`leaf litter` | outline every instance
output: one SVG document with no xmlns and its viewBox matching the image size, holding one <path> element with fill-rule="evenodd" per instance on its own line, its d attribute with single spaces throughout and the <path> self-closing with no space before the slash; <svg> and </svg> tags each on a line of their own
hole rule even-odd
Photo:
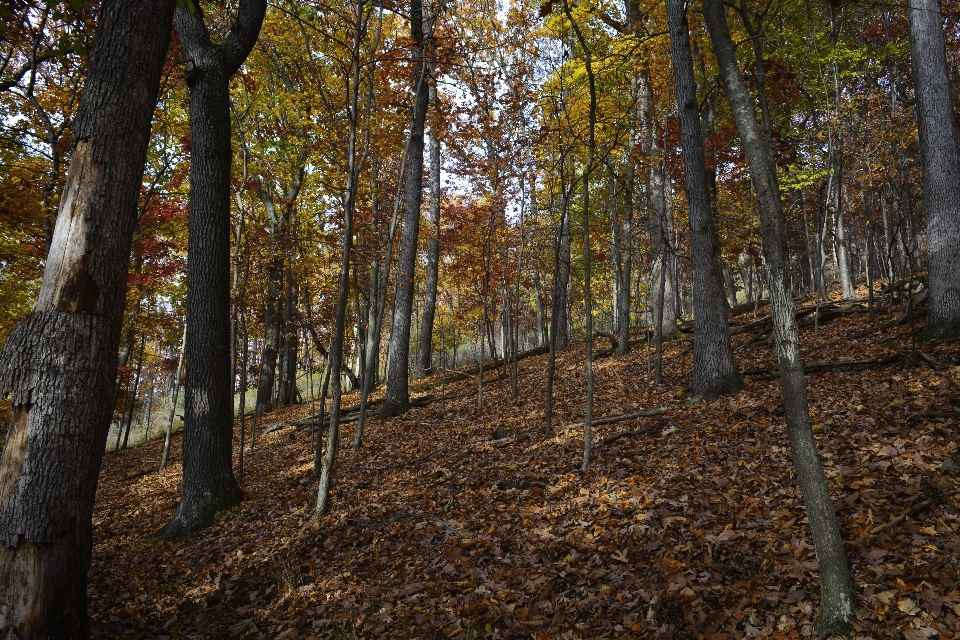
<svg viewBox="0 0 960 640">
<path fill-rule="evenodd" d="M 316 494 L 307 429 L 283 428 L 258 438 L 255 452 L 245 452 L 245 501 L 187 540 L 157 542 L 149 536 L 167 522 L 179 501 L 179 451 L 166 471 L 156 474 L 162 441 L 105 458 L 97 498 L 88 602 L 94 638 L 795 638 L 812 636 L 819 595 L 816 561 L 788 448 L 778 380 L 747 380 L 747 389 L 734 396 L 691 407 L 683 402 L 691 367 L 690 336 L 665 344 L 664 385 L 652 385 L 642 344 L 629 355 L 596 361 L 596 419 L 666 406 L 664 414 L 596 427 L 595 443 L 629 429 L 638 433 L 597 447 L 591 469 L 581 473 L 582 428 L 567 429 L 543 439 L 544 355 L 520 361 L 518 400 L 511 399 L 509 379 L 484 385 L 484 413 L 476 416 L 475 380 L 446 384 L 445 415 L 438 399 L 396 419 L 368 422 L 362 449 L 349 449 L 354 425 L 343 425 L 331 514 L 318 520 L 313 515 Z M 855 595 L 854 638 L 954 638 L 960 631 L 960 543 L 958 539 L 956 414 L 960 407 L 960 347 L 954 342 L 912 347 L 909 325 L 890 327 L 854 342 L 844 338 L 871 328 L 865 314 L 851 314 L 818 328 L 802 328 L 806 363 L 900 356 L 871 367 L 822 369 L 807 376 L 811 413 L 851 566 Z M 582 422 L 582 342 L 558 354 L 554 425 Z M 775 370 L 776 356 L 770 345 L 753 344 L 736 351 L 741 368 Z M 309 404 L 263 415 L 258 430 L 304 420 Z M 901 523 L 870 533 L 926 499 L 931 504 Z M 437 375 L 413 385 L 418 390 L 440 381 Z M 754 338 L 734 335 L 735 347 Z"/>
</svg>

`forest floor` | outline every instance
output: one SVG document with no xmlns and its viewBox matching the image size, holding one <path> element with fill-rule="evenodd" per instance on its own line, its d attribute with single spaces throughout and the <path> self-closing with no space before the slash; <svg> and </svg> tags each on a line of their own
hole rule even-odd
<svg viewBox="0 0 960 640">
<path fill-rule="evenodd" d="M 162 441 L 105 457 L 96 503 L 89 607 L 94 638 L 793 638 L 810 636 L 819 601 L 817 566 L 788 447 L 778 383 L 773 346 L 756 341 L 735 351 L 748 386 L 737 395 L 694 406 L 683 403 L 691 368 L 690 334 L 665 345 L 664 384 L 653 385 L 643 344 L 626 356 L 596 360 L 595 419 L 666 406 L 661 415 L 595 427 L 594 463 L 581 473 L 582 427 L 543 437 L 546 355 L 521 360 L 518 399 L 512 399 L 509 379 L 485 385 L 482 414 L 476 415 L 476 377 L 445 386 L 445 416 L 439 400 L 395 419 L 369 422 L 361 450 L 349 448 L 355 423 L 344 425 L 331 513 L 317 521 L 308 430 L 288 427 L 258 438 L 254 452 L 245 454 L 245 501 L 187 540 L 155 542 L 149 536 L 167 522 L 180 499 L 179 437 L 171 467 L 157 474 Z M 911 343 L 909 323 L 854 337 L 888 321 L 884 308 L 872 325 L 866 312 L 843 314 L 818 328 L 802 328 L 805 362 L 874 361 L 819 369 L 807 375 L 811 412 L 850 561 L 855 593 L 854 638 L 955 638 L 960 632 L 960 516 L 955 495 L 960 397 L 960 343 Z M 583 342 L 559 353 L 554 425 L 581 422 L 584 391 Z M 264 415 L 259 429 L 305 419 L 311 408 L 305 405 Z M 861 536 L 919 504 L 918 515 L 867 538 Z M 639 432 L 602 445 L 602 440 L 627 429 Z M 746 345 L 758 334 L 734 334 L 735 345 Z M 740 325 L 754 320 L 749 313 L 731 319 Z M 415 383 L 416 392 L 439 378 Z"/>
</svg>

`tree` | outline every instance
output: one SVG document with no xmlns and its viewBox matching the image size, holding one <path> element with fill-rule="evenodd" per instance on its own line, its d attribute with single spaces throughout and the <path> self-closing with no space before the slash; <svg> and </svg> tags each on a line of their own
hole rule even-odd
<svg viewBox="0 0 960 640">
<path fill-rule="evenodd" d="M 24 640 L 86 637 L 86 584 L 92 546 L 92 508 L 110 420 L 131 243 L 137 218 L 137 202 L 164 57 L 168 46 L 174 0 L 105 0 L 101 7 L 83 95 L 75 122 L 71 163 L 35 312 L 20 322 L 7 339 L 0 357 L 0 390 L 12 395 L 13 415 L 0 463 L 0 627 Z"/>
<path fill-rule="evenodd" d="M 429 65 L 426 55 L 428 41 L 432 36 L 434 14 L 425 15 L 421 0 L 410 0 L 410 19 L 411 35 L 417 48 L 415 54 L 416 65 L 413 73 L 414 98 L 411 113 L 411 129 L 408 145 L 405 202 L 406 211 L 398 265 L 397 285 L 394 303 L 394 317 L 389 345 L 390 355 L 385 396 L 380 415 L 386 417 L 402 414 L 409 408 L 409 387 L 408 383 L 410 339 L 414 286 L 414 275 L 419 231 L 424 149 L 424 128 L 429 98 Z"/>
<path fill-rule="evenodd" d="M 685 1 L 681 0 L 666 0 L 673 54 L 677 104 L 681 129 L 685 174 L 685 187 L 688 203 L 692 252 L 694 313 L 695 317 L 693 378 L 691 392 L 692 399 L 712 400 L 720 396 L 737 392 L 744 387 L 733 355 L 720 270 L 720 252 L 715 220 L 711 210 L 703 145 L 699 106 L 696 94 Z"/>
<path fill-rule="evenodd" d="M 438 118 L 436 118 L 438 101 L 436 84 L 434 80 L 429 87 L 429 103 L 432 107 L 436 121 L 432 123 L 428 133 L 430 154 L 430 203 L 427 220 L 429 228 L 428 250 L 424 299 L 418 353 L 417 372 L 421 377 L 431 372 L 432 342 L 436 304 L 440 248 L 441 182 L 440 175 L 441 161 L 440 138 L 437 131 Z M 435 64 L 431 65 L 435 69 Z"/>
<path fill-rule="evenodd" d="M 728 26 L 722 0 L 704 0 L 703 10 L 724 89 L 747 157 L 761 215 L 761 231 L 783 396 L 785 417 L 792 453 L 809 521 L 820 572 L 821 584 L 821 607 L 816 626 L 821 636 L 844 633 L 848 629 L 853 601 L 845 553 L 832 500 L 812 429 L 790 283 L 789 264 L 781 198 L 773 156 L 768 140 L 761 132 L 749 94 L 742 78 Z"/>
<path fill-rule="evenodd" d="M 960 142 L 953 110 L 947 66 L 940 0 L 911 0 L 907 7 L 911 60 L 916 96 L 916 113 L 920 146 L 924 208 L 926 217 L 930 296 L 924 334 L 930 338 L 960 338 Z"/>
<path fill-rule="evenodd" d="M 241 501 L 243 495 L 232 469 L 233 413 L 233 366 L 230 339 L 230 213 L 231 123 L 229 100 L 229 81 L 255 45 L 266 8 L 266 0 L 242 0 L 233 26 L 221 45 L 212 44 L 199 4 L 194 12 L 182 7 L 176 10 L 177 29 L 189 61 L 186 79 L 190 92 L 191 156 L 190 222 L 189 227 L 187 317 L 192 329 L 187 333 L 182 495 L 178 510 L 160 534 L 167 538 L 182 537 L 211 523 L 216 513 Z"/>
<path fill-rule="evenodd" d="M 361 49 L 369 17 L 366 13 L 364 0 L 357 0 L 355 7 L 356 12 L 353 37 L 351 75 L 349 87 L 349 129 L 347 147 L 347 182 L 343 198 L 344 223 L 342 241 L 342 252 L 335 319 L 335 327 L 329 356 L 329 370 L 332 374 L 331 397 L 332 401 L 326 450 L 318 490 L 316 513 L 320 517 L 328 513 L 334 463 L 339 447 L 339 425 L 341 405 L 341 379 L 340 370 L 343 359 L 347 300 L 349 295 L 349 283 L 351 252 L 353 241 L 353 219 L 355 214 L 358 177 L 366 157 L 357 158 L 357 137 L 358 133 L 361 57 Z"/>
</svg>

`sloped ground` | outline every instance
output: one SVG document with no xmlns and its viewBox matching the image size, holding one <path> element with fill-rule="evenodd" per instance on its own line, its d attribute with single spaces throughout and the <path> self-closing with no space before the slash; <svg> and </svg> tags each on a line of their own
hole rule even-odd
<svg viewBox="0 0 960 640">
<path fill-rule="evenodd" d="M 520 362 L 519 398 L 512 401 L 508 380 L 485 387 L 484 414 L 475 416 L 476 395 L 435 403 L 389 421 L 370 423 L 362 450 L 349 449 L 354 425 L 345 425 L 331 516 L 312 518 L 316 490 L 306 430 L 283 429 L 258 439 L 255 452 L 246 454 L 245 502 L 187 541 L 151 543 L 144 536 L 159 529 L 173 513 L 179 497 L 179 452 L 167 472 L 138 475 L 157 466 L 163 443 L 156 442 L 105 459 L 94 520 L 95 543 L 89 601 L 94 637 L 196 638 L 480 638 L 790 638 L 810 636 L 819 598 L 815 557 L 793 473 L 776 380 L 748 380 L 747 389 L 736 396 L 690 408 L 681 402 L 690 369 L 689 335 L 666 346 L 665 384 L 653 386 L 642 346 L 626 357 L 597 360 L 595 418 L 667 406 L 662 415 L 596 427 L 595 442 L 625 430 L 651 431 L 597 446 L 591 470 L 580 473 L 582 428 L 562 430 L 550 440 L 542 438 L 545 355 Z M 958 511 L 953 491 L 960 388 L 960 344 L 919 345 L 922 352 L 911 351 L 908 323 L 852 341 L 848 338 L 871 326 L 864 312 L 802 331 L 806 363 L 901 356 L 891 363 L 822 370 L 808 376 L 811 410 L 851 562 L 856 594 L 855 638 L 954 638 L 960 630 Z M 560 354 L 555 426 L 582 421 L 582 343 Z M 761 343 L 735 352 L 743 370 L 775 366 L 773 347 Z M 864 541 L 861 535 L 930 497 L 938 498 L 931 508 Z M 309 406 L 267 415 L 261 426 L 304 418 Z M 470 395 L 477 383 L 471 379 L 446 386 L 446 396 Z M 742 334 L 734 342 L 743 345 L 755 335 Z"/>
</svg>

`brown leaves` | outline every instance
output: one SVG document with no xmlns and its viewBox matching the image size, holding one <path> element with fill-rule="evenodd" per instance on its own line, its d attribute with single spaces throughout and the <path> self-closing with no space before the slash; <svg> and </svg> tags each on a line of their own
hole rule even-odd
<svg viewBox="0 0 960 640">
<path fill-rule="evenodd" d="M 737 396 L 692 408 L 675 402 L 675 388 L 683 385 L 690 356 L 675 357 L 687 344 L 668 343 L 665 386 L 647 385 L 643 353 L 605 361 L 597 380 L 597 418 L 667 406 L 664 416 L 635 418 L 637 431 L 667 417 L 677 429 L 615 440 L 600 449 L 592 471 L 578 473 L 581 431 L 574 427 L 547 441 L 540 436 L 543 363 L 536 357 L 521 362 L 521 400 L 512 402 L 506 382 L 486 386 L 485 414 L 474 417 L 474 379 L 448 385 L 445 419 L 436 403 L 415 409 L 402 420 L 369 423 L 369 441 L 361 451 L 341 449 L 332 514 L 318 523 L 310 517 L 314 491 L 304 431 L 282 431 L 258 438 L 258 450 L 247 458 L 246 501 L 210 528 L 181 543 L 147 543 L 142 534 L 158 529 L 176 506 L 179 468 L 123 481 L 158 457 L 158 442 L 106 460 L 97 505 L 90 603 L 95 636 L 350 637 L 409 637 L 413 633 L 454 637 L 796 638 L 810 636 L 819 598 L 817 568 L 783 425 L 777 382 L 754 384 Z M 825 371 L 808 377 L 811 409 L 855 579 L 857 637 L 952 637 L 960 626 L 958 514 L 953 498 L 940 498 L 930 509 L 857 545 L 858 537 L 929 498 L 933 487 L 951 480 L 948 464 L 957 451 L 951 418 L 909 418 L 935 405 L 943 374 L 905 362 L 881 370 Z M 561 354 L 559 388 L 557 425 L 580 420 L 582 366 L 573 350 Z M 863 314 L 837 320 L 820 341 L 863 329 Z M 261 426 L 300 419 L 299 408 L 262 419 Z M 931 356 L 942 362 L 957 354 L 955 345 L 941 345 Z M 598 425 L 597 441 L 614 434 L 622 425 Z M 821 354 L 825 361 L 849 358 L 836 347 Z M 773 365 L 771 352 L 744 366 Z M 885 342 L 896 338 L 895 327 L 877 336 Z M 508 437 L 492 442 L 489 435 L 499 427 Z"/>
</svg>

